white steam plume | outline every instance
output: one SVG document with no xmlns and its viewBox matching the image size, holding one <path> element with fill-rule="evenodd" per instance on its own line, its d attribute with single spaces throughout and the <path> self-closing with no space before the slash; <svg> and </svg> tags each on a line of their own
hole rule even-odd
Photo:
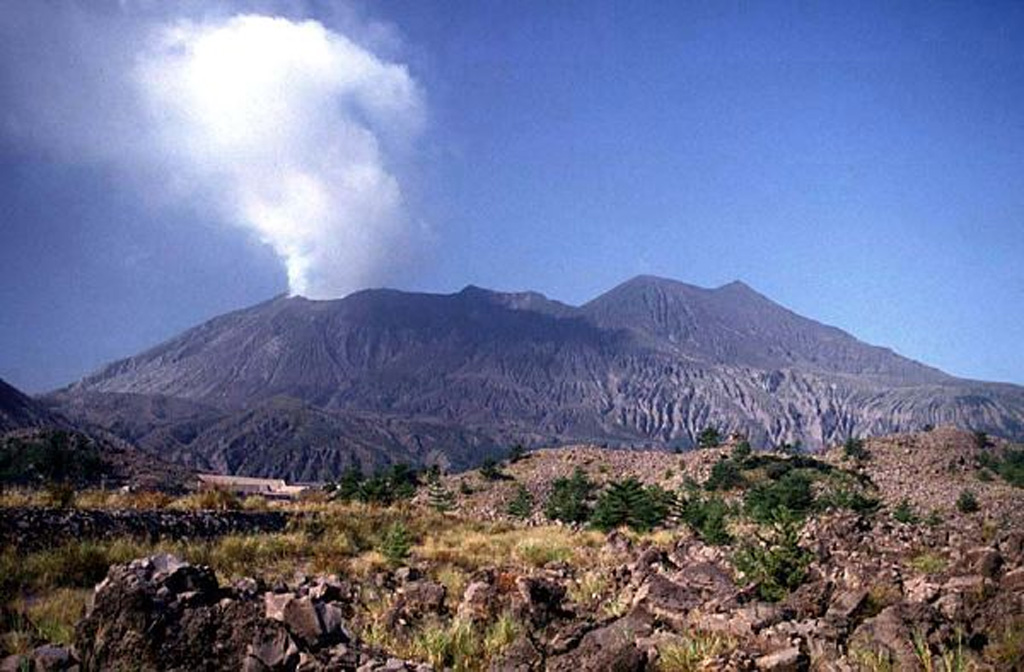
<svg viewBox="0 0 1024 672">
<path fill-rule="evenodd" d="M 420 92 L 404 67 L 382 61 L 344 37 L 313 21 L 299 22 L 246 14 L 217 25 L 182 23 L 164 30 L 156 47 L 141 55 L 135 73 L 163 153 L 171 159 L 170 165 L 196 180 L 208 180 L 220 194 L 219 203 L 228 219 L 253 230 L 285 261 L 291 293 L 317 298 L 335 297 L 353 290 L 376 271 L 404 229 L 403 197 L 398 181 L 385 165 L 384 148 L 407 140 L 421 125 Z"/>
<path fill-rule="evenodd" d="M 394 275 L 395 261 L 409 249 L 412 232 L 398 171 L 424 123 L 422 93 L 404 66 L 386 61 L 342 34 L 319 23 L 258 14 L 218 13 L 199 20 L 181 20 L 162 4 L 95 5 L 88 3 L 25 3 L 0 20 L 0 86 L 11 96 L 9 108 L 0 114 L 0 128 L 9 139 L 39 147 L 63 161 L 100 161 L 131 174 L 139 189 L 184 195 L 201 210 L 249 230 L 273 248 L 286 266 L 291 293 L 316 298 L 334 298 Z M 211 5 L 181 3 L 194 16 Z M 246 2 L 215 3 L 220 11 Z"/>
</svg>

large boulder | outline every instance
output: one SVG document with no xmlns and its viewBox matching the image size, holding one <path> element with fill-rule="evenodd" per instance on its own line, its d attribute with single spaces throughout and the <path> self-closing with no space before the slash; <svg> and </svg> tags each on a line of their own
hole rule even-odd
<svg viewBox="0 0 1024 672">
<path fill-rule="evenodd" d="M 550 672 L 632 672 L 644 669 L 646 664 L 646 654 L 637 644 L 637 640 L 651 635 L 651 624 L 641 615 L 631 614 L 587 633 L 580 641 L 578 646 L 567 652 L 549 659 L 545 667 Z"/>
<path fill-rule="evenodd" d="M 96 588 L 93 606 L 76 630 L 76 646 L 83 670 L 130 669 L 165 670 L 243 670 L 251 672 L 344 669 L 390 663 L 359 644 L 345 626 L 345 604 L 318 598 L 342 595 L 340 585 L 335 579 L 304 581 L 292 589 L 278 587 L 282 592 L 259 592 L 260 583 L 249 580 L 238 582 L 232 587 L 220 587 L 211 569 L 192 565 L 165 554 L 111 567 L 105 580 Z M 402 669 L 415 669 L 414 665 L 399 661 Z"/>
</svg>

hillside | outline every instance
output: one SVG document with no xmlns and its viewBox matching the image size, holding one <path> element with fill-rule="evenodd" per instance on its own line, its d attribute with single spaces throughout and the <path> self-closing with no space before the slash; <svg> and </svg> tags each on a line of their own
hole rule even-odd
<svg viewBox="0 0 1024 672">
<path fill-rule="evenodd" d="M 474 465 L 504 442 L 521 441 L 534 445 L 594 442 L 626 447 L 688 447 L 705 425 L 745 432 L 758 446 L 799 441 L 813 448 L 833 444 L 853 435 L 876 435 L 947 423 L 1009 437 L 1024 438 L 1024 387 L 961 380 L 789 311 L 739 282 L 708 290 L 671 280 L 640 276 L 577 308 L 533 293 L 499 293 L 472 287 L 451 295 L 416 294 L 389 290 L 366 290 L 332 302 L 283 297 L 213 319 L 142 354 L 114 363 L 47 399 L 56 409 L 139 442 L 151 451 L 188 463 L 254 474 L 327 477 L 353 458 L 376 465 L 401 460 L 440 461 L 455 469 Z M 161 414 L 126 412 L 129 408 L 161 407 Z"/>
<path fill-rule="evenodd" d="M 67 422 L 62 418 L 51 413 L 45 406 L 4 381 L 0 378 L 0 433 L 21 429 L 51 426 L 67 426 Z"/>
</svg>

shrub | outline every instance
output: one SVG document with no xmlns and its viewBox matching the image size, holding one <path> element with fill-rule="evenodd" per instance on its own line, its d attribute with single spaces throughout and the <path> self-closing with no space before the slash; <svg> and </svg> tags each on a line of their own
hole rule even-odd
<svg viewBox="0 0 1024 672">
<path fill-rule="evenodd" d="M 844 442 L 843 453 L 845 458 L 860 461 L 868 459 L 870 454 L 865 447 L 863 440 L 857 438 L 851 437 Z"/>
<path fill-rule="evenodd" d="M 977 512 L 980 507 L 975 494 L 970 490 L 965 489 L 960 494 L 956 502 L 956 506 L 959 511 L 966 514 Z"/>
<path fill-rule="evenodd" d="M 697 445 L 701 448 L 711 448 L 719 446 L 721 443 L 721 434 L 718 428 L 714 426 L 706 426 L 699 434 L 697 438 Z"/>
<path fill-rule="evenodd" d="M 920 519 L 916 514 L 911 504 L 908 499 L 904 498 L 895 508 L 892 513 L 892 517 L 898 522 L 906 524 L 914 524 L 918 523 Z"/>
<path fill-rule="evenodd" d="M 947 566 L 947 562 L 944 557 L 935 553 L 923 552 L 911 558 L 908 562 L 909 566 L 919 572 L 926 574 L 936 574 L 943 571 Z"/>
<path fill-rule="evenodd" d="M 713 669 L 716 659 L 736 648 L 737 642 L 728 635 L 710 632 L 690 631 L 678 639 L 669 640 L 665 645 L 659 647 L 656 670 L 660 672 L 697 672 L 701 670 Z"/>
<path fill-rule="evenodd" d="M 417 473 L 408 465 L 403 463 L 399 463 L 384 471 L 378 470 L 372 477 L 360 480 L 358 471 L 347 472 L 338 488 L 338 497 L 342 499 L 343 493 L 362 502 L 387 506 L 401 500 L 408 499 L 415 495 L 419 480 Z"/>
<path fill-rule="evenodd" d="M 777 516 L 777 511 L 784 510 L 797 517 L 801 517 L 809 512 L 814 506 L 814 498 L 812 490 L 812 479 L 805 473 L 798 471 L 789 471 L 777 481 L 762 483 L 750 489 L 746 494 L 744 501 L 745 510 L 754 520 L 764 523 L 774 520 Z"/>
<path fill-rule="evenodd" d="M 799 455 L 803 449 L 801 442 L 798 440 L 792 443 L 788 442 L 783 442 L 775 447 L 775 451 L 784 455 Z"/>
<path fill-rule="evenodd" d="M 408 530 L 403 523 L 396 521 L 389 528 L 382 541 L 380 549 L 381 554 L 387 559 L 389 563 L 395 566 L 399 565 L 408 558 L 411 548 L 411 538 Z"/>
<path fill-rule="evenodd" d="M 54 429 L 32 437 L 11 437 L 0 440 L 0 482 L 28 484 L 42 482 L 70 482 L 80 484 L 96 481 L 103 474 L 103 463 L 98 449 L 93 441 L 81 434 Z"/>
<path fill-rule="evenodd" d="M 725 545 L 731 543 L 732 538 L 728 531 L 727 524 L 731 512 L 726 502 L 718 496 L 711 496 L 706 499 L 697 494 L 682 500 L 681 517 L 690 529 L 701 539 L 707 543 L 714 545 Z"/>
<path fill-rule="evenodd" d="M 816 504 L 824 508 L 833 507 L 850 510 L 861 515 L 870 515 L 876 512 L 881 506 L 881 502 L 878 498 L 867 495 L 858 489 L 854 489 L 846 487 L 838 487 L 819 499 Z"/>
<path fill-rule="evenodd" d="M 993 444 L 988 434 L 982 431 L 975 431 L 973 434 L 973 439 L 977 448 L 982 449 L 988 448 Z"/>
<path fill-rule="evenodd" d="M 705 484 L 705 488 L 709 491 L 725 491 L 734 489 L 745 485 L 746 480 L 738 463 L 731 459 L 723 458 L 718 461 L 712 468 L 711 472 L 708 479 Z"/>
<path fill-rule="evenodd" d="M 745 438 L 735 445 L 731 454 L 732 460 L 740 463 L 752 455 L 753 451 L 750 443 Z"/>
<path fill-rule="evenodd" d="M 627 526 L 636 531 L 649 531 L 662 522 L 669 512 L 671 504 L 671 496 L 658 486 L 645 487 L 636 479 L 631 477 L 621 481 L 610 483 L 599 497 L 592 518 L 592 523 L 601 530 L 606 531 L 622 526 Z"/>
<path fill-rule="evenodd" d="M 545 506 L 545 513 L 548 518 L 568 523 L 585 523 L 589 518 L 591 514 L 589 500 L 593 487 L 586 474 L 581 468 L 577 467 L 571 478 L 562 478 L 554 480 L 552 492 Z"/>
<path fill-rule="evenodd" d="M 979 462 L 996 473 L 1008 483 L 1018 487 L 1024 487 L 1024 447 L 1015 449 L 1011 448 L 1005 451 L 1001 460 L 989 454 L 984 454 L 979 458 Z"/>
<path fill-rule="evenodd" d="M 198 492 L 179 501 L 185 508 L 201 510 L 218 510 L 225 511 L 242 509 L 241 499 L 233 492 L 220 488 L 210 488 Z"/>
<path fill-rule="evenodd" d="M 803 583 L 807 575 L 807 569 L 813 557 L 810 552 L 800 547 L 798 543 L 800 528 L 799 520 L 782 508 L 774 514 L 767 532 L 757 532 L 757 543 L 746 543 L 735 555 L 733 561 L 738 571 L 748 580 L 756 584 L 759 596 L 766 601 L 777 601 L 782 599 L 791 591 Z"/>
<path fill-rule="evenodd" d="M 498 462 L 492 458 L 486 458 L 480 468 L 480 475 L 485 479 L 491 481 L 501 480 L 505 475 L 500 470 Z"/>
<path fill-rule="evenodd" d="M 517 443 L 510 448 L 507 459 L 510 464 L 515 464 L 525 457 L 526 453 L 525 447 L 521 444 Z"/>
<path fill-rule="evenodd" d="M 519 483 L 515 495 L 508 505 L 507 510 L 508 514 L 523 519 L 529 518 L 532 515 L 534 503 L 534 498 L 527 488 Z"/>
<path fill-rule="evenodd" d="M 332 494 L 334 498 L 340 501 L 346 502 L 358 499 L 360 492 L 360 487 L 364 479 L 361 468 L 358 464 L 354 464 L 345 469 L 340 480 L 333 490 Z"/>
</svg>

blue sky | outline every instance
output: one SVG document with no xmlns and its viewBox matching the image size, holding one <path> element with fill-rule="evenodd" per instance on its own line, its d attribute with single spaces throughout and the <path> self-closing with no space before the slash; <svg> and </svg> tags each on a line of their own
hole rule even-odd
<svg viewBox="0 0 1024 672">
<path fill-rule="evenodd" d="M 709 287 L 740 279 L 793 310 L 963 377 L 1024 383 L 1024 51 L 1024 5 L 1009 3 L 662 3 L 384 2 L 286 7 L 289 21 L 310 19 L 362 46 L 382 63 L 401 64 L 417 88 L 407 105 L 417 130 L 397 149 L 390 147 L 394 125 L 370 128 L 383 139 L 380 163 L 402 188 L 401 227 L 366 252 L 375 262 L 364 274 L 338 283 L 448 292 L 470 283 L 498 289 L 535 289 L 571 303 L 580 303 L 638 273 L 658 274 Z M 245 227 L 225 223 L 223 204 L 214 193 L 166 192 L 160 171 L 112 158 L 93 146 L 121 148 L 136 127 L 117 123 L 121 90 L 114 72 L 142 43 L 143 27 L 196 15 L 194 3 L 154 10 L 93 3 L 74 19 L 90 26 L 91 77 L 42 52 L 51 21 L 66 29 L 74 21 L 37 9 L 27 0 L 0 20 L 17 39 L 0 48 L 0 99 L 14 101 L 0 136 L 0 376 L 34 392 L 60 386 L 115 358 L 137 352 L 209 317 L 289 291 L 282 253 Z M 220 3 L 218 21 L 237 12 L 279 13 L 273 3 Z M 36 132 L 41 106 L 72 110 Z M 113 107 L 90 108 L 91 88 Z"/>
</svg>

